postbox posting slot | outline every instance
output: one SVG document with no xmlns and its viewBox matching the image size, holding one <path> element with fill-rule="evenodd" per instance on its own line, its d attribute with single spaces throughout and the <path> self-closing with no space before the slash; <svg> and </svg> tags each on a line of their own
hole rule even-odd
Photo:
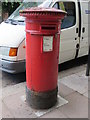
<svg viewBox="0 0 90 120">
<path fill-rule="evenodd" d="M 52 25 L 41 25 L 41 30 L 54 30 L 52 31 L 56 30 L 56 26 L 54 25 L 50 26 Z"/>
<path fill-rule="evenodd" d="M 55 30 L 56 28 L 57 27 L 52 27 L 46 26 L 42 26 L 41 29 L 44 30 Z"/>
</svg>

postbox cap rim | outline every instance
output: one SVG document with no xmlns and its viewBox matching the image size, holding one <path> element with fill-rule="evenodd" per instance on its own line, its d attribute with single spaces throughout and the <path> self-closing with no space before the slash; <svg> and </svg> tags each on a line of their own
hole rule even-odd
<svg viewBox="0 0 90 120">
<path fill-rule="evenodd" d="M 28 13 L 34 13 L 32 12 L 39 13 L 43 13 L 41 12 L 45 13 L 49 13 L 53 14 L 54 13 L 59 13 L 66 14 L 68 13 L 62 10 L 59 10 L 55 8 L 49 8 L 35 7 L 31 7 L 33 8 L 23 9 L 25 10 L 20 10 L 21 15 L 22 14 L 25 13 L 23 14 Z"/>
</svg>

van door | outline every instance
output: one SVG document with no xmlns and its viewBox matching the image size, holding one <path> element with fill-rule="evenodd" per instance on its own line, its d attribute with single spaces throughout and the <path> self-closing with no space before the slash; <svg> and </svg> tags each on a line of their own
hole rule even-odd
<svg viewBox="0 0 90 120">
<path fill-rule="evenodd" d="M 80 43 L 80 48 L 78 57 L 80 57 L 88 54 L 88 26 L 90 22 L 89 20 L 88 22 L 88 14 L 89 16 L 88 11 L 88 0 L 86 1 L 82 1 L 78 4 L 80 4 L 81 14 L 81 30 Z"/>
<path fill-rule="evenodd" d="M 59 2 L 54 3 L 53 7 L 64 10 L 67 12 L 67 16 L 65 18 L 62 22 L 61 29 L 60 44 L 60 49 L 59 54 L 60 52 L 59 58 L 60 56 L 59 60 L 59 63 L 61 63 L 75 58 L 76 54 L 76 48 L 77 44 L 79 44 L 78 32 L 79 28 L 78 17 L 78 6 L 76 0 L 71 0 L 73 1 L 69 0 L 71 1 L 60 0 Z"/>
</svg>

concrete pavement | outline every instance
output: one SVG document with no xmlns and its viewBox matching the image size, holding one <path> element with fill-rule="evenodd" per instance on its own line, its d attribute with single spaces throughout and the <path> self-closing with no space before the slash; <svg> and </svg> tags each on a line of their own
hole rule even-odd
<svg viewBox="0 0 90 120">
<path fill-rule="evenodd" d="M 55 108 L 48 110 L 41 110 L 43 111 L 33 109 L 28 106 L 26 102 L 25 95 L 25 90 L 26 82 L 22 83 L 12 86 L 6 87 L 2 89 L 2 97 L 0 101 L 2 102 L 2 117 L 5 118 L 39 118 L 37 117 L 44 118 L 88 118 L 88 77 L 85 76 L 86 70 L 85 72 L 85 69 L 79 72 L 76 72 L 62 77 L 61 75 L 60 77 L 61 72 L 59 73 L 58 80 L 58 89 L 59 87 L 58 95 L 62 97 L 63 97 L 64 101 L 65 100 L 69 102 L 58 107 L 56 106 L 53 107 Z M 39 117 L 38 115 L 37 113 L 39 113 Z M 41 112 L 41 116 L 40 114 Z"/>
</svg>

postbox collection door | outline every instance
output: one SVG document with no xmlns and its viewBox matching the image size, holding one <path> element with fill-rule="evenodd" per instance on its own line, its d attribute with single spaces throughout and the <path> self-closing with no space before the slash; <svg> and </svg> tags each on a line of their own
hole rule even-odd
<svg viewBox="0 0 90 120">
<path fill-rule="evenodd" d="M 27 39 L 29 36 L 29 39 L 26 40 L 26 54 L 27 52 L 26 56 L 26 60 L 27 64 L 26 64 L 27 69 L 26 73 L 32 75 L 27 75 L 27 86 L 32 90 L 41 91 L 45 91 L 55 89 L 57 86 L 58 68 L 58 63 L 59 55 L 58 57 L 59 45 L 58 47 L 59 43 L 59 39 L 57 37 L 61 36 L 59 34 L 55 35 L 48 35 L 40 36 L 42 35 L 35 36 L 37 35 L 32 35 L 29 33 L 27 33 Z M 32 80 L 33 78 L 33 82 Z"/>
</svg>

